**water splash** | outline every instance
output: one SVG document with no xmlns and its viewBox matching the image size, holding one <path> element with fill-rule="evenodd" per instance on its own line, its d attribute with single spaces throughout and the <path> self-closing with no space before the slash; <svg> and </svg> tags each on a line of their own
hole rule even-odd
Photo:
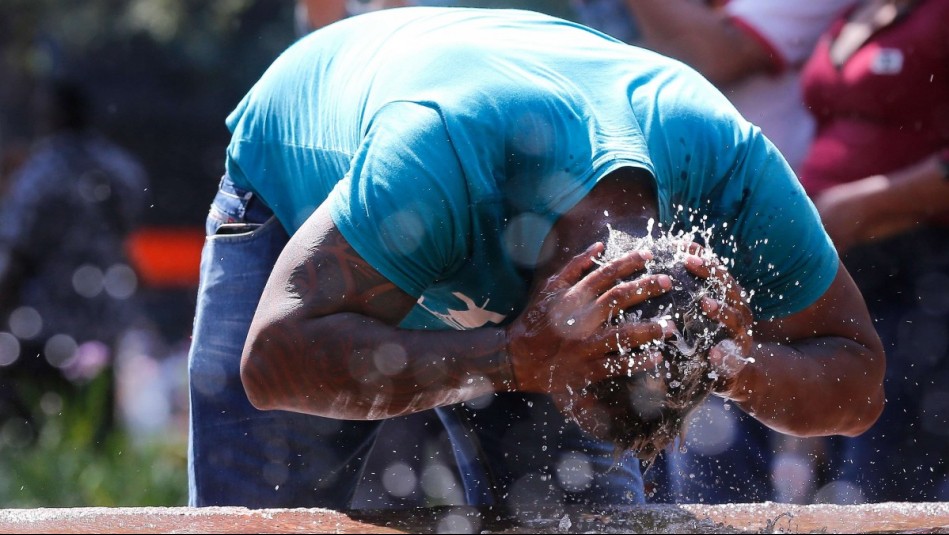
<svg viewBox="0 0 949 535">
<path fill-rule="evenodd" d="M 673 331 L 673 335 L 665 341 L 634 347 L 624 344 L 622 340 L 617 340 L 618 354 L 634 356 L 651 350 L 674 351 L 690 357 L 711 347 L 711 341 L 719 336 L 721 325 L 707 318 L 700 306 L 702 298 L 706 296 L 717 301 L 723 301 L 727 290 L 725 283 L 717 278 L 699 279 L 686 271 L 683 263 L 691 253 L 707 262 L 726 267 L 731 260 L 719 257 L 708 247 L 689 250 L 691 244 L 711 243 L 713 228 L 693 226 L 689 231 L 676 230 L 663 231 L 657 228 L 655 221 L 651 218 L 647 221 L 646 235 L 637 237 L 617 230 L 608 225 L 609 235 L 604 254 L 596 261 L 602 265 L 635 250 L 647 250 L 653 253 L 653 258 L 646 263 L 644 275 L 666 273 L 672 278 L 673 288 L 668 294 L 672 299 L 655 298 L 632 310 L 617 310 L 611 318 L 614 323 L 648 321 L 656 321 Z"/>
<path fill-rule="evenodd" d="M 694 225 L 690 231 L 664 230 L 650 218 L 645 236 L 633 236 L 608 226 L 609 235 L 604 253 L 597 261 L 603 264 L 636 250 L 649 250 L 653 256 L 645 265 L 645 273 L 635 273 L 635 278 L 648 274 L 668 274 L 672 280 L 672 290 L 625 310 L 616 309 L 609 319 L 614 323 L 654 321 L 664 325 L 665 332 L 672 332 L 668 338 L 637 345 L 617 337 L 614 351 L 625 358 L 607 365 L 614 377 L 589 386 L 585 391 L 596 400 L 596 406 L 582 408 L 573 418 L 579 423 L 585 419 L 589 425 L 580 425 L 597 436 L 613 441 L 618 451 L 632 450 L 649 465 L 659 452 L 679 435 L 687 415 L 702 402 L 712 389 L 715 379 L 709 376 L 708 350 L 726 337 L 724 327 L 706 315 L 701 305 L 704 296 L 720 302 L 725 300 L 729 278 L 714 276 L 701 279 L 684 268 L 688 255 L 698 256 L 717 269 L 727 269 L 730 260 L 716 256 L 710 248 L 693 246 L 712 242 L 712 228 Z M 662 359 L 653 358 L 658 352 Z"/>
</svg>

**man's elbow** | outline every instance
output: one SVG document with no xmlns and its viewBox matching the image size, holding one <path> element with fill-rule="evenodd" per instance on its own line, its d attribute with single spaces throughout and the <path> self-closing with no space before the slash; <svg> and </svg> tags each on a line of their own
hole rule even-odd
<svg viewBox="0 0 949 535">
<path fill-rule="evenodd" d="M 858 410 L 850 419 L 851 424 L 848 429 L 840 433 L 840 434 L 850 437 L 855 437 L 860 435 L 868 430 L 874 425 L 881 415 L 885 404 L 882 385 L 877 391 L 870 395 L 865 402 L 861 401 L 856 401 Z"/>
<path fill-rule="evenodd" d="M 870 363 L 867 369 L 865 388 L 866 393 L 865 398 L 856 399 L 854 407 L 855 411 L 851 420 L 852 424 L 850 429 L 842 434 L 853 437 L 862 434 L 871 428 L 879 418 L 884 410 L 885 402 L 884 380 L 885 374 L 885 355 L 881 347 L 871 351 Z"/>
<path fill-rule="evenodd" d="M 246 394 L 251 404 L 259 410 L 273 410 L 283 408 L 285 401 L 281 398 L 281 393 L 286 391 L 285 387 L 280 389 L 276 381 L 277 373 L 275 361 L 271 354 L 270 339 L 263 333 L 252 333 L 247 340 L 240 364 L 240 376 Z"/>
<path fill-rule="evenodd" d="M 285 319 L 259 328 L 252 327 L 246 342 L 240 364 L 240 376 L 247 399 L 257 410 L 281 410 L 327 417 L 338 417 L 333 413 L 334 407 L 331 402 L 338 393 L 327 381 L 316 381 L 304 371 L 306 360 L 300 360 L 305 351 L 295 336 L 286 334 L 298 328 Z"/>
</svg>

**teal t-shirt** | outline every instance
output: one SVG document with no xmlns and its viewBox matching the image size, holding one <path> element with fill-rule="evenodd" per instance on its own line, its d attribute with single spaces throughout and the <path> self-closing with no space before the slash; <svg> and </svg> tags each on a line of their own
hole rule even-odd
<svg viewBox="0 0 949 535">
<path fill-rule="evenodd" d="M 402 324 L 408 328 L 473 328 L 512 320 L 523 304 L 542 241 L 555 220 L 587 194 L 602 176 L 625 165 L 646 169 L 656 178 L 661 224 L 686 229 L 699 222 L 719 230 L 711 246 L 721 256 L 735 260 L 731 271 L 744 287 L 756 292 L 751 304 L 760 318 L 780 317 L 804 309 L 826 291 L 836 274 L 838 257 L 794 175 L 776 149 L 705 80 L 680 63 L 622 43 L 582 26 L 527 11 L 416 7 L 381 11 L 347 19 L 302 38 L 277 59 L 226 121 L 234 136 L 228 150 L 227 171 L 235 182 L 258 193 L 290 232 L 297 230 L 320 203 L 328 202 L 334 221 L 356 252 L 419 303 Z"/>
</svg>

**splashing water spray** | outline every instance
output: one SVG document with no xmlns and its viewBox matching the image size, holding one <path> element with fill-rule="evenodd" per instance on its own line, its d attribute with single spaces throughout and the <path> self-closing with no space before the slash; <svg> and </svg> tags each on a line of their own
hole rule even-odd
<svg viewBox="0 0 949 535">
<path fill-rule="evenodd" d="M 609 320 L 616 324 L 633 321 L 657 321 L 674 332 L 669 338 L 635 347 L 623 339 L 615 340 L 615 350 L 622 358 L 611 365 L 614 377 L 588 386 L 583 393 L 595 402 L 572 404 L 566 411 L 586 430 L 599 438 L 613 441 L 618 453 L 631 450 L 649 466 L 658 454 L 680 434 L 687 415 L 705 400 L 718 377 L 708 362 L 708 351 L 726 337 L 722 325 L 708 317 L 700 307 L 703 296 L 723 302 L 727 289 L 719 278 L 702 279 L 687 271 L 684 264 L 691 243 L 711 243 L 711 229 L 694 227 L 691 231 L 657 230 L 654 220 L 649 219 L 646 236 L 637 237 L 609 228 L 609 237 L 604 253 L 597 261 L 603 264 L 634 250 L 649 250 L 654 256 L 645 266 L 645 274 L 668 274 L 672 280 L 672 289 L 664 294 L 650 299 L 630 309 L 616 311 Z M 708 247 L 693 253 L 727 268 L 729 260 L 717 257 Z M 663 356 L 661 360 L 652 358 L 657 353 Z M 649 371 L 640 371 L 645 365 Z"/>
</svg>

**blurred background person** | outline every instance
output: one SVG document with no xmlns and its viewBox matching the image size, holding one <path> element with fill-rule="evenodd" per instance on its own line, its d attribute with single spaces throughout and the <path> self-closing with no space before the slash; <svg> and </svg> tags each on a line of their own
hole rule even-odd
<svg viewBox="0 0 949 535">
<path fill-rule="evenodd" d="M 501 8 L 510 9 L 525 9 L 573 20 L 574 12 L 568 0 L 296 0 L 296 10 L 295 15 L 298 35 L 304 35 L 314 30 L 346 17 L 380 9 L 414 6 L 447 7 Z"/>
<path fill-rule="evenodd" d="M 571 7 L 575 13 L 577 22 L 598 30 L 622 41 L 632 44 L 638 44 L 642 36 L 634 18 L 629 9 L 625 0 L 570 0 Z"/>
<path fill-rule="evenodd" d="M 799 84 L 801 67 L 809 57 L 818 38 L 840 14 L 858 0 L 837 0 L 788 2 L 779 0 L 734 0 L 725 2 L 717 0 L 572 0 L 580 21 L 613 36 L 681 60 L 694 68 L 719 87 L 745 117 L 758 126 L 781 151 L 793 168 L 797 170 L 813 134 L 813 121 L 804 108 Z"/>
<path fill-rule="evenodd" d="M 38 80 L 69 77 L 80 82 L 94 100 L 94 121 L 97 132 L 120 144 L 139 160 L 149 175 L 148 198 L 141 225 L 126 242 L 137 280 L 136 299 L 141 301 L 145 322 L 123 335 L 111 370 L 115 375 L 116 420 L 112 431 L 101 442 L 92 432 L 102 420 L 107 373 L 82 386 L 81 403 L 66 403 L 58 393 L 40 397 L 43 424 L 38 434 L 20 418 L 0 422 L 0 499 L 7 507 L 184 505 L 187 493 L 186 458 L 188 403 L 187 360 L 208 199 L 217 183 L 206 178 L 220 172 L 220 155 L 231 138 L 222 121 L 263 69 L 294 40 L 294 2 L 210 0 L 86 0 L 82 2 L 37 1 L 0 3 L 0 127 L 11 168 L 17 167 L 18 146 L 29 147 L 37 135 L 37 122 L 30 111 Z M 22 340 L 13 335 L 4 313 L 0 321 L 0 363 L 20 357 Z M 64 379 L 69 389 L 81 388 Z"/>
<path fill-rule="evenodd" d="M 137 281 L 124 252 L 124 240 L 137 224 L 145 204 L 146 173 L 134 157 L 92 129 L 92 101 L 79 84 L 68 80 L 52 80 L 42 83 L 34 92 L 33 112 L 40 134 L 26 159 L 11 177 L 8 191 L 0 206 L 0 305 L 2 356 L 0 379 L 8 409 L 2 418 L 25 418 L 35 434 L 42 423 L 40 403 L 49 394 L 62 397 L 62 403 L 77 403 L 87 384 L 109 369 L 117 339 L 139 315 L 134 297 Z M 99 424 L 100 434 L 110 429 L 112 417 L 112 382 L 109 372 L 101 383 L 107 392 Z"/>
<path fill-rule="evenodd" d="M 865 435 L 843 441 L 840 470 L 842 479 L 823 491 L 822 502 L 928 501 L 949 499 L 949 346 L 949 161 L 949 0 L 867 0 L 838 20 L 822 38 L 804 70 L 803 84 L 805 99 L 818 124 L 816 136 L 802 167 L 801 180 L 814 201 L 829 232 L 865 297 L 887 351 L 886 408 L 878 423 Z"/>
<path fill-rule="evenodd" d="M 297 0 L 295 14 L 297 34 L 301 36 L 343 18 L 364 12 L 385 8 L 400 7 L 407 5 L 405 0 Z"/>
<path fill-rule="evenodd" d="M 28 150 L 26 146 L 18 140 L 11 140 L 4 137 L 4 133 L 2 128 L 0 128 L 0 198 L 3 198 L 8 188 L 11 176 L 22 164 L 25 160 L 28 154 Z"/>
</svg>

